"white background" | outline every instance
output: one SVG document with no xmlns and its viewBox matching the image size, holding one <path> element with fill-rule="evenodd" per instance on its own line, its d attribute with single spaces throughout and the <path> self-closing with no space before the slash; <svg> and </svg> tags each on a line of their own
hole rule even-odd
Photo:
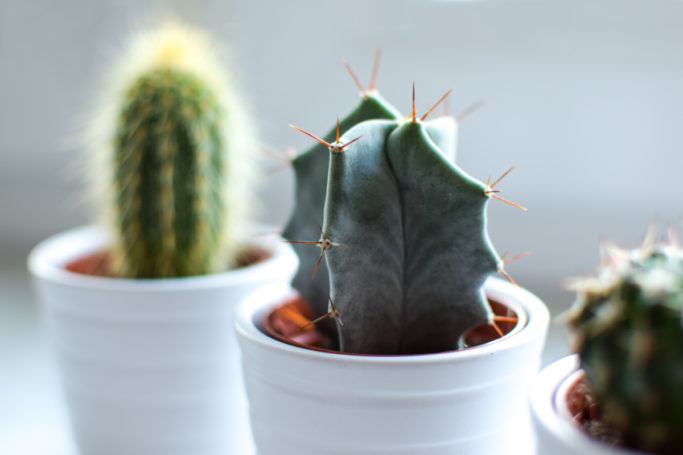
<svg viewBox="0 0 683 455">
<path fill-rule="evenodd" d="M 499 252 L 532 250 L 534 254 L 508 267 L 515 279 L 545 299 L 555 314 L 568 306 L 573 297 L 558 286 L 564 278 L 594 270 L 600 238 L 635 246 L 652 220 L 679 227 L 683 217 L 681 176 L 683 158 L 683 3 L 672 0 L 421 1 L 417 0 L 273 1 L 155 1 L 35 0 L 31 2 L 0 0 L 0 441 L 14 441 L 11 454 L 53 453 L 69 444 L 61 429 L 59 396 L 38 313 L 29 290 L 23 264 L 29 247 L 46 235 L 89 221 L 80 171 L 87 151 L 75 146 L 80 124 L 87 118 L 106 67 L 129 34 L 170 15 L 207 28 L 233 51 L 230 67 L 241 82 L 263 145 L 275 150 L 307 146 L 311 142 L 286 126 L 291 122 L 321 134 L 357 103 L 357 90 L 340 62 L 345 56 L 364 82 L 368 80 L 376 46 L 385 50 L 377 86 L 403 112 L 409 109 L 411 83 L 417 83 L 418 110 L 423 111 L 448 89 L 455 88 L 449 104 L 454 113 L 483 98 L 486 106 L 462 122 L 458 163 L 477 179 L 498 175 L 514 164 L 518 168 L 500 184 L 504 196 L 529 207 L 527 214 L 494 201 L 490 205 L 490 234 Z M 269 171 L 280 163 L 264 160 L 259 198 L 262 220 L 281 224 L 291 207 L 292 183 L 288 170 L 270 176 Z M 555 329 L 546 362 L 564 349 Z M 41 447 L 35 434 L 42 434 L 51 449 Z"/>
</svg>

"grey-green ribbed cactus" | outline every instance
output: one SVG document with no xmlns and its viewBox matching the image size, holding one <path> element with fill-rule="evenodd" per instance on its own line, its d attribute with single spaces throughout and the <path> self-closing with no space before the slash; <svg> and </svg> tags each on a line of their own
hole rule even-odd
<svg viewBox="0 0 683 455">
<path fill-rule="evenodd" d="M 455 154 L 455 122 L 439 120 L 425 122 L 415 117 L 403 119 L 392 109 L 384 109 L 369 120 L 346 118 L 341 126 L 352 125 L 337 142 L 328 134 L 329 164 L 326 174 L 321 172 L 325 146 L 316 146 L 301 157 L 320 160 L 317 173 L 297 169 L 297 204 L 285 234 L 291 240 L 316 239 L 324 254 L 328 275 L 321 277 L 322 265 L 314 278 L 309 275 L 322 254 L 308 245 L 298 245 L 302 266 L 294 286 L 313 307 L 317 316 L 326 313 L 335 316 L 340 349 L 345 352 L 373 354 L 405 354 L 435 352 L 457 349 L 459 337 L 468 329 L 489 322 L 491 314 L 482 286 L 487 277 L 498 270 L 501 263 L 490 243 L 486 230 L 485 207 L 492 193 L 491 187 L 473 179 L 451 161 Z M 366 97 L 360 105 L 376 104 L 379 99 Z"/>
<path fill-rule="evenodd" d="M 602 419 L 617 430 L 626 444 L 640 449 L 665 454 L 683 454 L 683 250 L 673 245 L 657 245 L 630 251 L 614 249 L 608 250 L 606 263 L 596 278 L 577 281 L 578 298 L 571 317 L 571 326 L 574 336 L 574 341 L 586 379 L 603 411 Z"/>
<path fill-rule="evenodd" d="M 117 235 L 113 261 L 116 274 L 137 278 L 158 278 L 207 274 L 230 266 L 239 246 L 248 189 L 244 166 L 249 162 L 249 127 L 239 120 L 243 109 L 236 99 L 207 38 L 198 31 L 174 23 L 139 36 L 121 65 L 123 73 L 114 89 L 118 92 L 116 124 L 109 154 L 111 187 L 109 194 L 114 206 L 107 217 Z"/>
</svg>

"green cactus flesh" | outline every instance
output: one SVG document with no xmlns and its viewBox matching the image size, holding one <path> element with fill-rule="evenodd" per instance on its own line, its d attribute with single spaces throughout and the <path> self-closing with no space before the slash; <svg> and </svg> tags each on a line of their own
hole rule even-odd
<svg viewBox="0 0 683 455">
<path fill-rule="evenodd" d="M 671 246 L 619 253 L 596 279 L 587 281 L 580 287 L 578 301 L 571 321 L 576 345 L 587 380 L 603 409 L 604 419 L 619 429 L 628 445 L 657 453 L 683 453 L 683 251 Z"/>
<path fill-rule="evenodd" d="M 344 245 L 330 248 L 325 254 L 330 278 L 330 297 L 340 315 L 339 334 L 341 351 L 377 354 L 404 354 L 434 352 L 456 349 L 460 335 L 468 329 L 488 321 L 490 311 L 482 289 L 485 279 L 497 269 L 498 259 L 488 239 L 485 228 L 485 207 L 489 198 L 484 185 L 471 178 L 451 162 L 429 137 L 424 123 L 371 120 L 357 125 L 345 134 L 341 144 L 360 136 L 360 139 L 342 150 L 332 147 L 327 186 L 323 234 L 329 241 Z"/>
<path fill-rule="evenodd" d="M 222 172 L 224 166 L 223 147 L 220 124 L 223 113 L 213 93 L 191 74 L 168 68 L 153 70 L 141 76 L 127 92 L 126 102 L 121 112 L 115 140 L 114 167 L 114 186 L 116 193 L 116 216 L 121 238 L 120 259 L 123 275 L 138 278 L 151 278 L 196 275 L 211 272 L 222 243 L 224 211 Z"/>
<path fill-rule="evenodd" d="M 458 123 L 455 117 L 449 116 L 441 116 L 428 121 L 424 123 L 427 134 L 437 147 L 451 163 L 455 163 L 456 159 Z"/>
<path fill-rule="evenodd" d="M 296 178 L 295 207 L 283 233 L 283 237 L 291 241 L 317 239 L 320 235 L 319 226 L 322 226 L 329 158 L 327 147 L 321 144 L 316 144 L 305 152 L 296 157 L 292 163 Z M 300 259 L 299 269 L 293 280 L 293 286 L 311 306 L 315 314 L 319 316 L 327 312 L 329 293 L 329 282 L 327 269 L 325 263 L 321 263 L 314 279 L 311 276 L 319 258 L 319 252 L 307 245 L 293 243 L 293 246 Z M 346 117 L 340 121 L 340 131 L 346 131 L 354 125 L 368 119 L 397 119 L 401 114 L 376 93 L 371 93 L 363 96 L 359 105 Z M 330 143 L 336 139 L 336 128 L 334 128 L 323 138 Z"/>
</svg>

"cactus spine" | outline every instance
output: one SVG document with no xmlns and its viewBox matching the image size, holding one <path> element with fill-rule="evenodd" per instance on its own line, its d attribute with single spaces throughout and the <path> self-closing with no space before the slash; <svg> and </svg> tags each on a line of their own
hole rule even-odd
<svg viewBox="0 0 683 455">
<path fill-rule="evenodd" d="M 580 357 L 587 381 L 602 408 L 602 419 L 618 431 L 626 444 L 644 450 L 665 454 L 683 453 L 683 328 L 683 251 L 672 244 L 652 246 L 630 251 L 609 249 L 607 262 L 596 278 L 577 281 L 578 298 L 571 319 L 575 348 Z"/>
<path fill-rule="evenodd" d="M 113 90 L 118 95 L 115 131 L 106 134 L 112 137 L 109 162 L 114 167 L 107 172 L 111 181 L 109 196 L 115 206 L 108 217 L 117 235 L 113 255 L 116 274 L 137 278 L 158 278 L 206 274 L 229 266 L 239 246 L 246 203 L 250 135 L 249 128 L 242 118 L 243 110 L 219 66 L 209 40 L 199 32 L 174 24 L 170 24 L 140 36 L 131 48 L 122 65 L 122 73 Z"/>
</svg>

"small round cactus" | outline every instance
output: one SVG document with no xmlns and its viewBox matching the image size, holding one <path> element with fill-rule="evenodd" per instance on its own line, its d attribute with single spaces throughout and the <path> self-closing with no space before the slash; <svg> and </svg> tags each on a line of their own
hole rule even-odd
<svg viewBox="0 0 683 455">
<path fill-rule="evenodd" d="M 602 407 L 602 420 L 619 431 L 626 445 L 662 454 L 683 453 L 683 251 L 672 243 L 671 245 L 650 245 L 630 252 L 608 247 L 605 251 L 605 264 L 597 277 L 577 281 L 578 299 L 570 319 L 575 345 L 588 383 Z"/>
<path fill-rule="evenodd" d="M 116 275 L 136 278 L 158 278 L 207 274 L 229 266 L 240 245 L 246 207 L 249 157 L 251 151 L 249 126 L 242 117 L 244 111 L 220 66 L 209 39 L 198 31 L 175 24 L 168 24 L 158 29 L 139 35 L 118 67 L 105 108 L 111 111 L 100 117 L 104 150 L 99 184 L 107 186 L 106 220 L 116 235 L 112 261 Z"/>
</svg>

